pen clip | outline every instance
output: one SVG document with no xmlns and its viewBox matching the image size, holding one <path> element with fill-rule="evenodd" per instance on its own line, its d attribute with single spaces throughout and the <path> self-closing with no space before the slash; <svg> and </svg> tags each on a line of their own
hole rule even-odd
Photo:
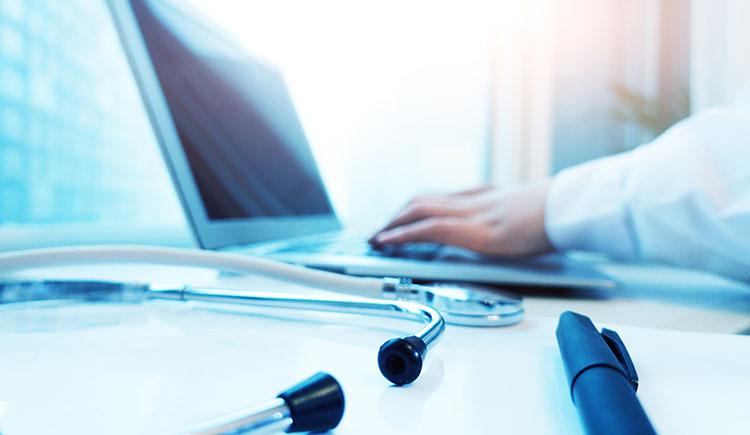
<svg viewBox="0 0 750 435">
<path fill-rule="evenodd" d="M 624 344 L 617 333 L 614 331 L 609 329 L 603 328 L 601 332 L 602 337 L 615 356 L 622 367 L 625 374 L 634 390 L 637 391 L 639 381 L 638 376 L 633 363 L 627 350 Z"/>
</svg>

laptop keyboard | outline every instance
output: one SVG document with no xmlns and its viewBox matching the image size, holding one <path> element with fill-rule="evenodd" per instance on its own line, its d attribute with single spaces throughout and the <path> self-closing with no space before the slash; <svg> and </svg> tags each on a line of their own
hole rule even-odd
<svg viewBox="0 0 750 435">
<path fill-rule="evenodd" d="M 424 260 L 434 260 L 443 257 L 445 246 L 437 244 L 422 243 L 401 245 L 387 245 L 377 249 L 372 247 L 369 243 L 360 238 L 353 238 L 335 237 L 337 238 L 310 240 L 300 241 L 284 248 L 279 252 L 329 253 L 328 254 L 361 256 L 384 257 L 395 257 Z"/>
</svg>

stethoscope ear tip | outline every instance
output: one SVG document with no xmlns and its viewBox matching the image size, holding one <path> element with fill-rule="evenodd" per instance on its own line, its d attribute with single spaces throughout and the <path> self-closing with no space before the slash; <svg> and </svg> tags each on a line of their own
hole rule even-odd
<svg viewBox="0 0 750 435">
<path fill-rule="evenodd" d="M 384 343 L 380 348 L 378 356 L 378 363 L 381 373 L 390 381 L 396 385 L 400 386 L 409 384 L 416 380 L 420 375 L 427 347 L 421 339 L 415 336 L 408 336 L 410 337 L 396 338 L 392 339 Z"/>
<path fill-rule="evenodd" d="M 292 423 L 285 432 L 319 432 L 328 431 L 336 427 L 340 422 L 343 416 L 345 405 L 345 401 L 342 387 L 334 377 L 324 372 L 320 372 L 278 395 L 278 397 L 284 400 L 289 408 L 292 419 Z"/>
</svg>

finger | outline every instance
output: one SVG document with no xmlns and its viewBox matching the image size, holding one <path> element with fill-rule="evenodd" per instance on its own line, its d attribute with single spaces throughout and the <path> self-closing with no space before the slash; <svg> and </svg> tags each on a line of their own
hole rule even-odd
<svg viewBox="0 0 750 435">
<path fill-rule="evenodd" d="M 414 201 L 398 212 L 395 216 L 381 231 L 385 231 L 424 219 L 432 217 L 458 217 L 465 216 L 469 211 L 465 206 L 455 203 L 440 201 Z"/>
<path fill-rule="evenodd" d="M 451 194 L 435 195 L 424 195 L 416 197 L 392 218 L 390 222 L 374 234 L 367 242 L 377 246 L 377 235 L 381 232 L 424 219 L 432 217 L 468 217 L 476 213 L 481 212 L 491 206 L 494 201 L 494 187 L 490 185 L 485 185 Z"/>
<path fill-rule="evenodd" d="M 470 196 L 487 192 L 494 189 L 493 185 L 486 184 L 482 185 L 476 187 L 454 193 L 449 196 Z"/>
<path fill-rule="evenodd" d="M 463 247 L 482 252 L 485 248 L 488 235 L 486 227 L 470 220 L 451 218 L 430 218 L 379 233 L 375 238 L 376 242 L 383 245 L 422 242 L 446 244 Z"/>
<path fill-rule="evenodd" d="M 463 197 L 472 196 L 491 191 L 495 188 L 490 185 L 483 185 L 469 189 L 449 194 L 442 194 L 424 195 L 416 197 L 399 212 L 381 231 L 389 229 L 418 220 L 433 216 L 437 217 L 444 216 L 465 216 L 470 212 L 476 209 L 482 208 L 480 203 L 475 203 L 476 207 L 469 207 L 467 202 L 457 202 L 456 200 Z"/>
</svg>

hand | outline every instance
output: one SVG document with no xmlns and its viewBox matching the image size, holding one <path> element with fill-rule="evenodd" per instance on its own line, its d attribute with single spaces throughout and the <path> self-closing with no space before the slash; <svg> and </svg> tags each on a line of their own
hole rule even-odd
<svg viewBox="0 0 750 435">
<path fill-rule="evenodd" d="M 411 201 L 382 229 L 369 240 L 372 245 L 377 246 L 415 242 L 431 242 L 464 247 L 484 254 L 504 256 L 520 256 L 547 252 L 553 249 L 544 231 L 544 207 L 550 181 L 527 184 L 504 189 L 484 187 L 447 195 L 428 195 L 417 197 Z"/>
</svg>

